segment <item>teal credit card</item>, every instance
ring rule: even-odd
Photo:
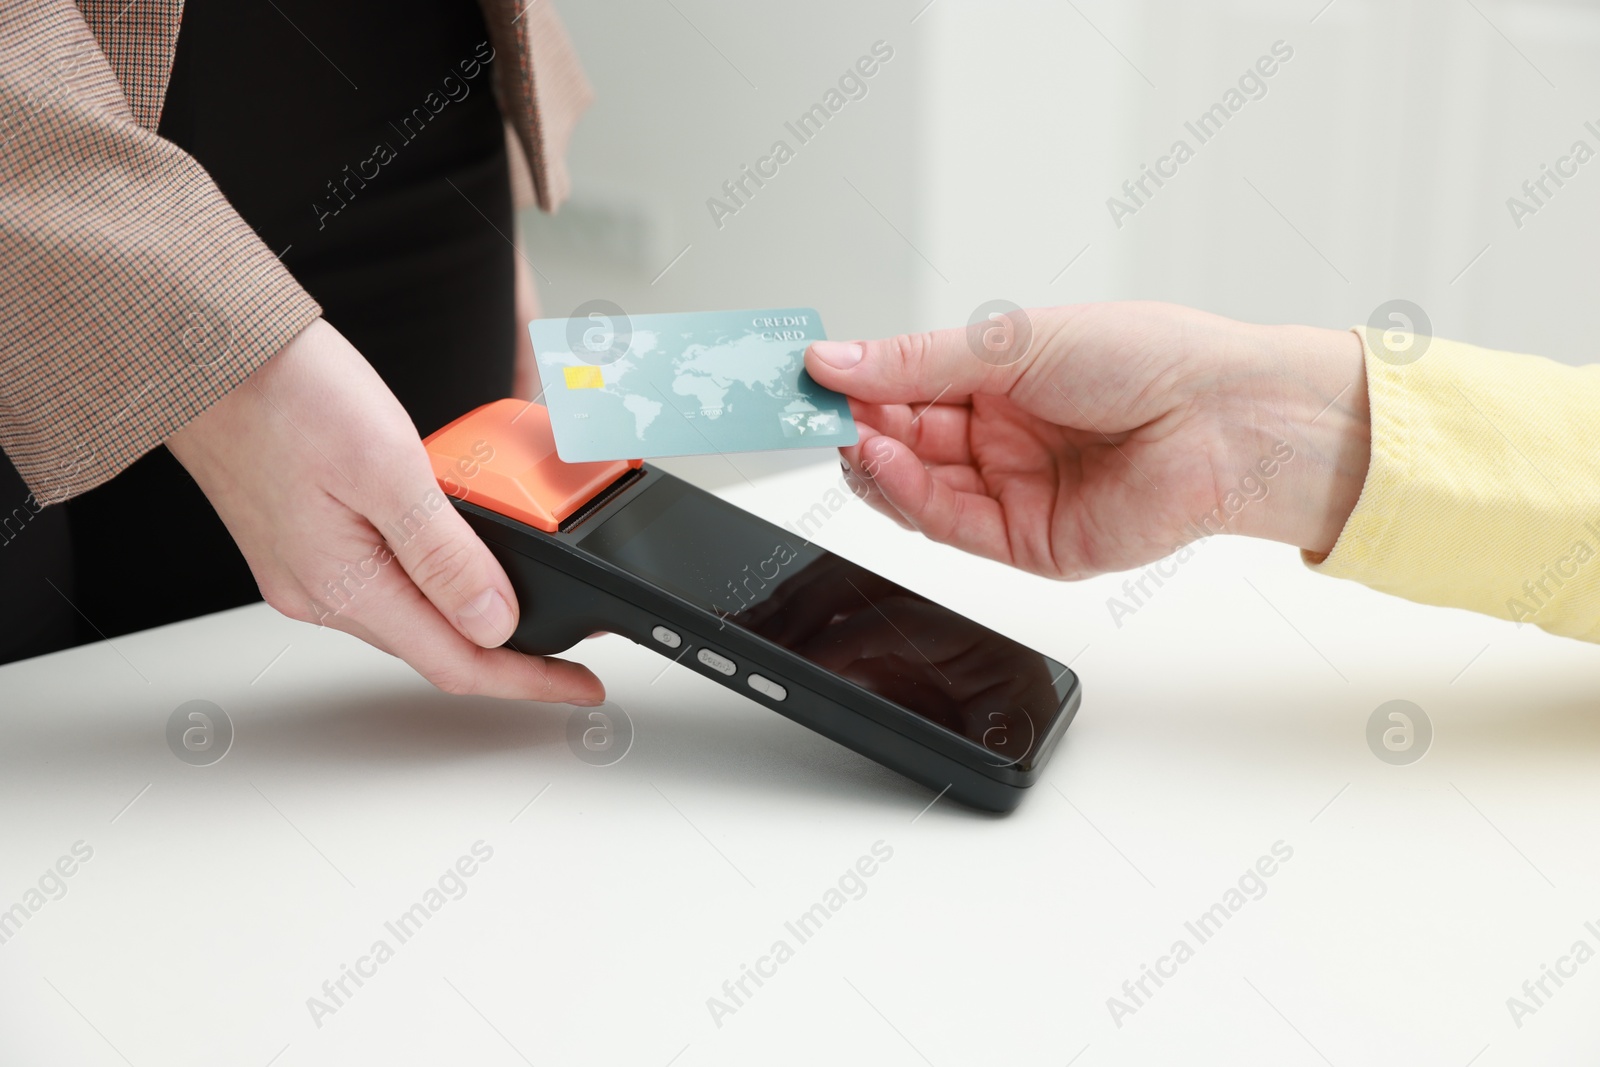
[[[804,370],[803,353],[810,342],[826,338],[817,312],[809,307],[628,316],[608,305],[582,318],[533,320],[529,328],[560,459],[575,462],[841,446],[855,443],[859,437],[845,397],[814,382]]]

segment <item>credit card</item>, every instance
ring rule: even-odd
[[[814,382],[804,370],[803,353],[810,342],[826,338],[818,313],[810,307],[633,315],[609,305],[582,318],[533,320],[529,325],[559,458],[574,462],[842,446],[857,442],[858,434],[845,397]]]

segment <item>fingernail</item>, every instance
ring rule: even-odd
[[[458,625],[474,642],[484,647],[496,647],[508,639],[514,626],[514,618],[509,606],[499,592],[491,588],[486,590],[468,604],[466,608],[457,616]]]
[[[817,341],[811,347],[816,356],[824,362],[837,369],[848,369],[859,363],[864,353],[863,345],[853,342]]]
[[[598,699],[590,698],[573,698],[568,701],[569,704],[581,707],[593,707],[602,705],[605,702],[603,698]]]

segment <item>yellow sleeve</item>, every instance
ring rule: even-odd
[[[1410,363],[1395,362],[1384,347],[1380,332],[1356,328],[1363,342],[1370,400],[1372,443],[1370,467],[1357,504],[1331,552],[1322,560],[1306,555],[1311,569],[1419,602],[1465,608],[1584,640],[1600,642],[1600,364],[1574,368],[1535,356],[1497,352],[1435,338],[1414,340],[1427,346]]]

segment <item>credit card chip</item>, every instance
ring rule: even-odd
[[[594,365],[568,366],[564,368],[565,383],[568,389],[602,388],[604,384],[601,367]]]

